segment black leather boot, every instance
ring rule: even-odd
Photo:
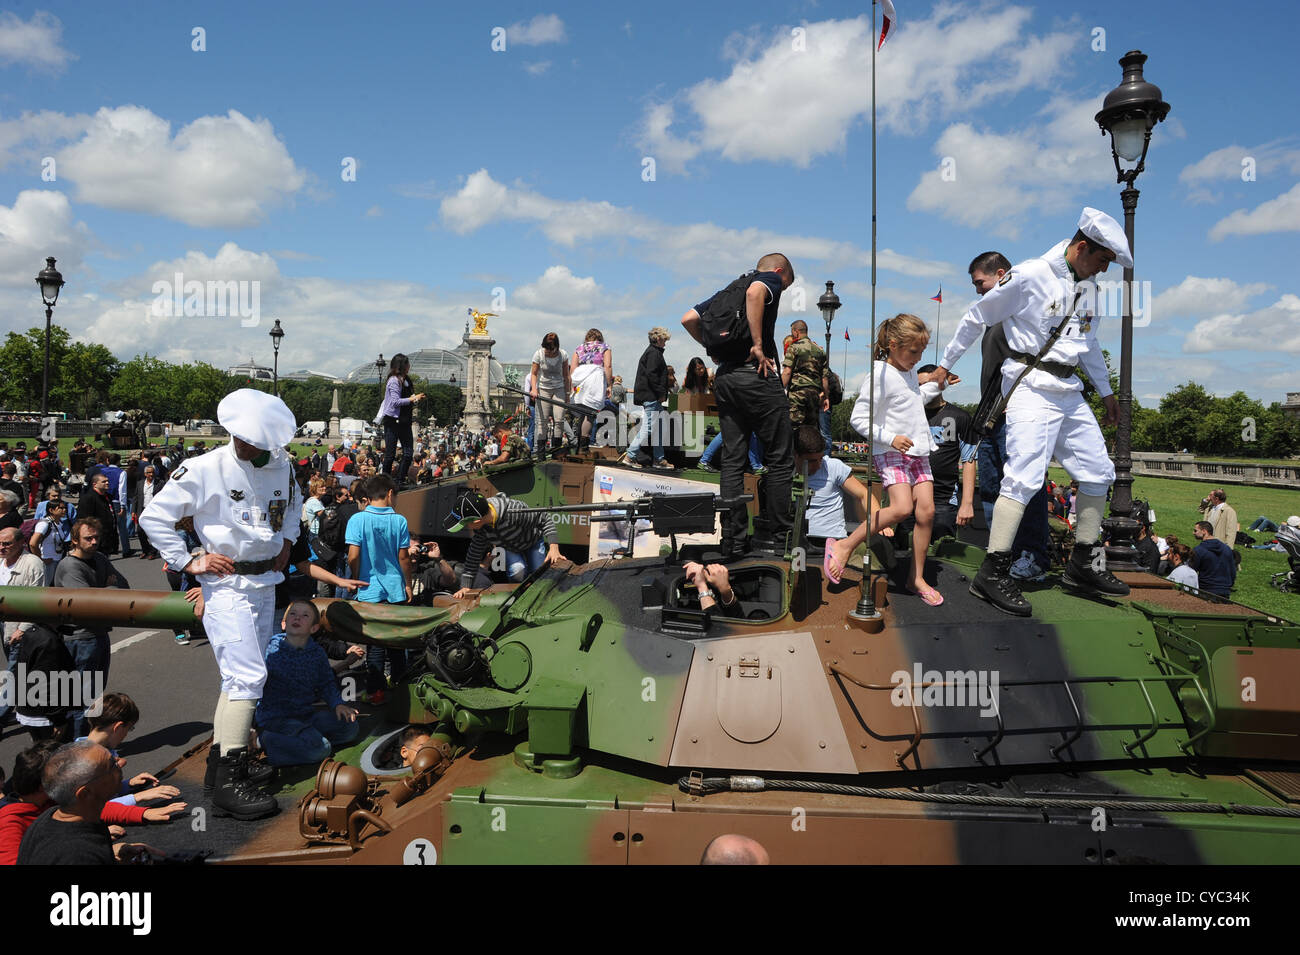
[[[1073,549],[1062,578],[1063,586],[1077,591],[1107,595],[1121,596],[1130,594],[1130,587],[1112,574],[1104,567],[1104,548],[1100,545],[1076,544]],[[1094,565],[1095,556],[1100,556],[1100,569]]]
[[[1011,556],[1009,552],[995,553],[989,552],[969,588],[972,594],[987,601],[1003,612],[1018,616],[1027,617],[1031,615],[1032,608],[1022,595],[1017,583],[1010,574]]]
[[[264,759],[253,759],[245,749],[242,753],[239,769],[239,777],[241,781],[245,780],[255,785],[259,786],[270,781],[275,773],[274,767]]]
[[[242,759],[246,758],[246,749],[242,747],[220,757],[216,773],[216,786],[212,801],[214,816],[231,816],[240,820],[249,821],[272,815],[278,811],[277,801],[260,788],[246,780],[239,780],[240,764]]]
[[[203,784],[203,796],[208,799],[212,797],[215,790],[217,771],[220,758],[220,748],[214,741],[209,748]]]

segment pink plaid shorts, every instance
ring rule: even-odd
[[[883,454],[873,455],[873,462],[876,470],[886,488],[895,484],[914,485],[925,482],[933,482],[933,476],[929,464],[928,456],[912,456],[896,451],[890,451]]]

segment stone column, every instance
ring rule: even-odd
[[[491,349],[495,342],[485,330],[481,333],[476,330],[463,338],[469,349],[464,389],[466,401],[463,418],[466,426],[473,432],[479,431],[488,425],[490,417],[489,390],[490,384],[490,365]]]

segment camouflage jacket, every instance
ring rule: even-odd
[[[526,460],[532,457],[526,441],[517,435],[512,434],[505,441],[502,451],[510,454],[506,461]]]
[[[791,345],[784,358],[783,367],[791,370],[791,376],[788,390],[792,400],[797,396],[816,396],[822,389],[822,380],[827,368],[825,351],[809,338],[803,338]]]

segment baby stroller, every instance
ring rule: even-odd
[[[1275,537],[1277,542],[1284,547],[1290,570],[1272,575],[1270,584],[1284,592],[1300,593],[1300,530],[1289,524],[1284,524],[1277,531]]]

